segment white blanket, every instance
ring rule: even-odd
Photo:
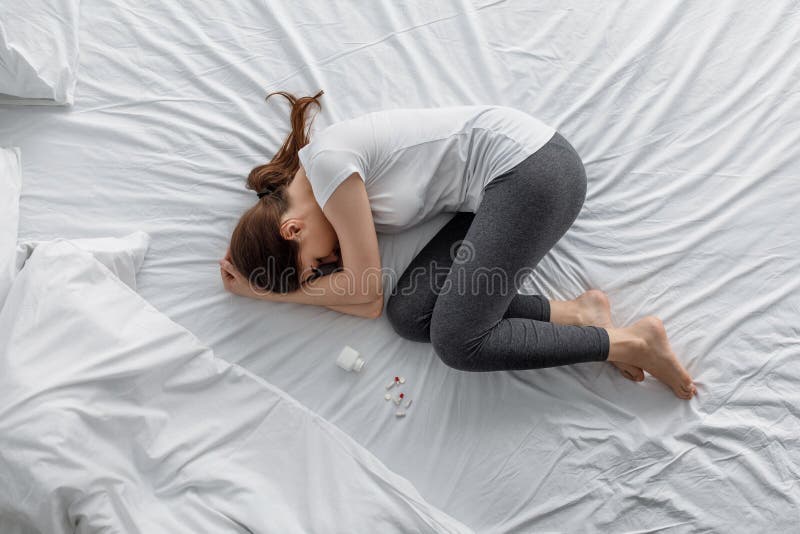
[[[49,109],[0,111],[0,144],[22,146],[26,186],[21,201],[20,236],[32,239],[121,235],[142,228],[153,240],[137,282],[144,297],[224,357],[261,376],[344,430],[417,488],[426,500],[480,532],[603,531],[625,532],[788,531],[797,523],[800,500],[800,360],[799,356],[800,264],[800,92],[800,15],[795,1],[655,2],[544,0],[423,1],[401,6],[386,2],[354,10],[351,2],[141,2],[83,0],[81,16],[80,94],[71,113]],[[625,325],[648,313],[662,316],[676,352],[698,384],[698,398],[685,403],[652,378],[634,385],[607,363],[507,373],[469,374],[445,368],[428,345],[399,339],[384,318],[372,322],[316,307],[249,301],[223,293],[217,265],[237,218],[256,198],[242,187],[248,170],[272,156],[288,132],[287,106],[280,95],[262,101],[269,90],[309,94],[325,89],[315,128],[377,108],[493,102],[518,107],[557,127],[583,156],[589,180],[587,201],[575,224],[538,267],[529,287],[553,298],[570,298],[593,286],[609,292],[615,323]],[[412,231],[380,238],[382,262],[399,272],[448,216]],[[407,377],[405,392],[415,401],[403,421],[383,399],[383,384],[397,373]],[[368,362],[360,375],[347,374],[332,363],[345,343],[361,351]]]
[[[18,236],[19,202],[22,183],[21,176],[21,155],[18,148],[8,148],[0,146],[0,308],[3,303],[9,290],[15,274],[15,246]]]
[[[14,522],[47,533],[208,533],[407,532],[472,532],[466,527],[427,504],[409,482],[396,474],[342,432],[276,388],[239,367],[216,358],[195,337],[149,305],[90,254],[67,242],[40,244],[22,270],[0,315],[0,520],[2,533]]]

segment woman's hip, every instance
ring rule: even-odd
[[[557,131],[550,140],[538,150],[506,172],[494,178],[484,187],[481,205],[491,205],[494,210],[506,211],[510,215],[515,212],[517,217],[522,217],[534,215],[541,217],[550,215],[567,223],[571,224],[577,216],[583,205],[587,191],[587,176],[581,158],[573,146]]]
[[[540,187],[543,182],[553,181],[555,186],[559,183],[582,185],[585,190],[587,176],[581,157],[571,143],[558,132],[555,132],[551,139],[535,152],[531,154],[507,171],[490,180],[483,189],[485,190],[507,181],[536,179]]]

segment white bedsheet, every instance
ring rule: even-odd
[[[25,154],[20,236],[35,239],[116,235],[142,228],[153,240],[139,279],[140,294],[216,350],[284,390],[353,436],[396,472],[410,480],[426,500],[480,532],[583,531],[652,532],[786,530],[800,519],[799,357],[800,179],[800,13],[793,1],[668,2],[656,3],[549,1],[418,2],[403,8],[384,5],[355,10],[348,3],[237,2],[235,7],[199,2],[152,4],[84,0],[81,12],[81,65],[73,110],[0,110],[0,145],[19,145]],[[316,307],[249,301],[222,293],[217,264],[238,216],[256,197],[242,187],[248,170],[271,157],[288,132],[287,106],[278,95],[263,103],[264,94],[278,89],[311,95],[322,87],[324,108],[314,128],[378,108],[494,102],[523,109],[558,128],[584,158],[590,182],[585,207],[573,227],[539,265],[528,287],[552,298],[570,298],[593,286],[609,292],[616,324],[627,324],[648,313],[663,317],[674,348],[699,386],[698,398],[684,403],[653,378],[633,385],[605,362],[531,371],[467,374],[444,367],[428,345],[399,339],[384,318],[372,322]],[[449,216],[444,215],[411,232],[380,238],[383,264],[399,272]],[[383,398],[383,383],[398,373],[407,378],[406,391],[415,402],[405,420],[396,420]],[[344,343],[361,351],[368,363],[360,375],[347,374],[333,364]]]

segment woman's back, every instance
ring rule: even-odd
[[[322,207],[338,185],[353,172],[358,172],[365,182],[376,230],[388,233],[397,232],[418,224],[442,212],[474,211],[480,202],[483,188],[491,179],[507,171],[540,148],[554,135],[555,129],[521,111],[509,107],[492,105],[471,105],[434,108],[405,108],[376,111],[333,124],[316,133],[309,144],[298,152],[318,203]]]

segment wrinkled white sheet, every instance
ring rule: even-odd
[[[112,236],[142,228],[152,236],[151,248],[138,279],[142,295],[213,348],[215,353],[260,375],[343,429],[416,487],[428,501],[480,532],[563,531],[667,532],[786,530],[798,520],[800,368],[797,317],[800,306],[800,197],[797,192],[800,164],[800,14],[794,1],[667,2],[657,3],[550,1],[417,2],[401,8],[384,4],[357,10],[342,2],[237,2],[234,7],[201,2],[151,4],[87,1],[82,2],[80,79],[73,111],[0,110],[0,143],[21,146],[25,155],[20,234],[26,238]],[[399,339],[384,318],[372,322],[317,307],[248,301],[222,292],[217,263],[237,218],[256,198],[242,187],[248,170],[271,157],[288,132],[287,106],[278,95],[263,103],[264,94],[278,89],[311,95],[322,87],[324,107],[313,127],[385,107],[494,103],[516,106],[557,127],[582,155],[590,178],[586,205],[574,225],[539,266],[528,287],[554,298],[570,298],[593,286],[609,292],[616,324],[627,324],[648,313],[662,316],[676,352],[697,382],[700,395],[690,402],[681,401],[653,378],[634,385],[605,362],[531,371],[470,374],[445,368],[428,345]],[[380,238],[383,265],[400,271],[449,216],[442,216],[412,232]],[[408,378],[405,390],[415,401],[404,420],[396,420],[383,398],[383,383],[398,373]],[[337,369],[334,359],[345,343],[361,351],[368,363],[359,376]]]
[[[66,241],[39,245],[20,273],[0,314],[0,516],[6,510],[15,521],[44,533],[158,533],[239,532],[244,533],[371,532],[472,532],[468,528],[427,504],[408,481],[390,471],[375,457],[341,431],[282,392],[238,366],[218,359],[191,334],[148,304],[89,253]]]
[[[0,4],[0,105],[11,104],[38,105],[69,105],[73,103],[79,57],[78,37],[80,12],[80,0],[3,0]]]

